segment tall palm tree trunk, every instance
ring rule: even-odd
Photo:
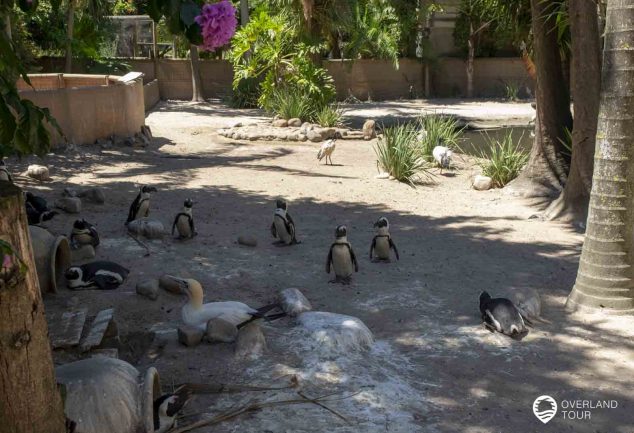
[[[68,8],[67,13],[67,38],[66,42],[65,63],[65,73],[72,73],[72,43],[74,28],[74,20],[75,4],[75,0],[69,0]]]
[[[192,101],[197,102],[205,101],[204,100],[201,77],[200,72],[200,64],[198,51],[198,47],[195,45],[190,45],[190,59],[192,79]]]
[[[585,307],[634,311],[634,283],[632,269],[634,235],[633,230],[634,208],[634,124],[634,92],[631,85],[634,81],[634,17],[634,5],[631,0],[609,0],[607,8],[600,108],[596,144],[594,169],[587,228],[576,281],[567,301],[567,307],[574,309],[580,306]]]

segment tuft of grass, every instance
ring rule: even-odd
[[[458,121],[455,117],[432,114],[423,117],[419,119],[420,131],[419,150],[422,157],[429,162],[433,162],[433,157],[432,153],[434,148],[439,145],[445,146],[453,150],[458,149],[458,142],[462,134],[464,128],[458,127]]]
[[[275,114],[284,119],[298,118],[304,121],[314,118],[315,112],[311,99],[296,90],[284,88],[280,88],[273,91],[268,104],[267,110]]]
[[[328,104],[330,105],[325,105],[320,108],[316,110],[314,117],[314,121],[323,127],[333,127],[341,125],[342,112],[337,104]]]
[[[512,131],[509,130],[501,140],[492,139],[487,135],[487,139],[489,150],[488,154],[485,150],[480,150],[480,161],[478,163],[482,170],[482,174],[492,178],[494,186],[501,188],[517,177],[528,161],[529,153],[519,147],[520,140],[517,144],[513,142]]]
[[[413,186],[416,181],[420,180],[420,174],[430,176],[428,163],[425,159],[421,157],[417,144],[418,129],[415,125],[407,123],[383,128],[374,149],[377,156],[377,166],[383,171],[388,173],[396,179]]]
[[[510,101],[517,101],[520,99],[519,96],[520,87],[517,83],[511,82],[504,82],[503,85],[504,85],[504,89],[505,99],[509,100]]]

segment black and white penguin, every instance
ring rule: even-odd
[[[358,272],[358,263],[355,254],[351,245],[347,239],[347,229],[345,225],[341,225],[336,228],[336,240],[331,246],[329,252],[326,265],[326,272],[330,274],[331,268],[331,264],[335,274],[335,279],[329,282],[336,283],[348,284],[350,283],[353,272]]]
[[[515,338],[522,338],[528,331],[524,321],[518,309],[509,299],[503,298],[493,298],[484,290],[479,297],[481,315],[485,325],[490,331],[496,331]]]
[[[4,181],[13,182],[12,177],[6,166],[5,162],[0,157],[0,181]]]
[[[115,289],[123,283],[130,271],[117,263],[106,261],[96,261],[79,266],[74,266],[67,269],[65,275],[68,282],[68,288],[72,290],[92,289],[111,290]]]
[[[389,220],[385,217],[381,217],[375,222],[374,227],[377,228],[377,234],[373,238],[370,250],[370,259],[373,260],[373,254],[376,254],[377,260],[390,261],[390,250],[393,249],[397,260],[399,260],[399,255],[398,250],[389,233]]]
[[[26,192],[24,194],[27,217],[29,225],[36,225],[52,219],[58,213],[49,209],[47,202],[44,198],[35,195],[30,192]]]
[[[128,217],[126,221],[126,225],[132,221],[141,218],[149,216],[150,197],[152,192],[156,192],[158,190],[156,188],[151,186],[145,185],[140,190],[134,201],[132,203],[130,207]]]
[[[70,243],[73,248],[78,248],[84,245],[91,245],[96,248],[100,242],[99,236],[95,226],[83,219],[79,219],[74,222],[72,231],[70,235]]]
[[[197,234],[195,230],[194,221],[192,213],[192,208],[194,203],[191,199],[187,199],[184,203],[183,210],[177,214],[174,220],[172,228],[172,237],[177,229],[179,234],[178,239],[188,239],[192,238]]]
[[[271,228],[271,233],[274,238],[278,239],[277,244],[284,245],[291,245],[299,243],[296,238],[296,230],[294,222],[287,210],[287,203],[283,200],[276,200],[276,207]]]
[[[153,407],[154,433],[164,433],[175,427],[177,415],[182,411],[185,405],[189,402],[192,397],[192,392],[185,386],[181,386],[173,393],[169,394],[165,394],[154,400]]]

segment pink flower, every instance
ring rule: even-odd
[[[198,23],[202,30],[203,42],[201,49],[210,51],[215,49],[228,43],[235,32],[237,24],[236,11],[233,5],[227,0],[223,0],[214,4],[205,4],[202,8],[202,13],[194,19]]]

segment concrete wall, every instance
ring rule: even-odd
[[[91,75],[35,74],[29,76],[36,90],[32,89],[23,82],[17,82],[21,97],[33,101],[36,105],[48,108],[71,143],[76,144],[92,143],[99,138],[104,138],[114,134],[122,136],[129,136],[139,132],[145,120],[143,85],[141,79],[126,83],[119,82],[117,76]],[[61,143],[61,137],[54,133],[53,144]]]
[[[151,81],[143,86],[144,92],[144,107],[146,112],[150,110],[160,101],[160,96],[159,83],[156,79]]]

